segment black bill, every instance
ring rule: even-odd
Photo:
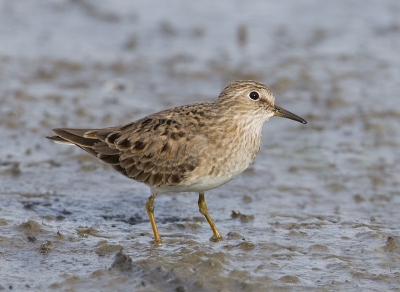
[[[300,123],[305,124],[307,124],[307,121],[304,119],[284,109],[280,107],[275,105],[275,109],[274,116],[282,117],[285,118],[300,122]]]

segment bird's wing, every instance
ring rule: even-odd
[[[206,138],[199,135],[194,135],[195,125],[184,125],[178,116],[162,116],[155,114],[124,126],[93,130],[87,129],[80,130],[76,129],[54,129],[53,132],[58,136],[48,137],[53,140],[72,143],[80,147],[111,166],[124,175],[151,186],[174,185],[181,184],[199,164],[198,154],[206,143]]]

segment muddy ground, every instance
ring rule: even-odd
[[[0,289],[21,291],[400,291],[400,192],[399,188],[400,154],[400,111],[399,107],[400,77],[400,2],[392,1],[242,1],[206,1],[194,2],[57,0],[53,1],[0,1]],[[95,128],[123,124],[168,107],[214,100],[228,83],[239,79],[253,79],[267,83],[275,94],[277,104],[307,119],[307,125],[273,117],[265,126],[262,149],[251,167],[237,179],[206,194],[209,211],[226,240],[218,243],[210,243],[211,230],[197,209],[197,194],[162,195],[155,201],[157,225],[165,243],[160,247],[152,245],[152,233],[144,206],[150,191],[146,186],[123,177],[77,148],[56,144],[44,138],[55,127]]]

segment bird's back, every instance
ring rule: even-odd
[[[100,129],[72,129],[68,128],[52,129],[56,136],[46,137],[57,142],[74,144],[108,164],[122,174],[128,177],[155,187],[166,185],[172,186],[182,183],[199,164],[199,151],[206,143],[206,138],[200,134],[202,126],[200,116],[209,109],[209,103],[179,107],[153,114],[141,119],[123,126]]]

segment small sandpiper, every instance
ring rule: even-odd
[[[151,194],[145,205],[154,234],[156,244],[162,243],[156,224],[154,214],[154,201],[157,196],[164,193],[195,192],[199,193],[198,205],[200,213],[205,216],[213,232],[212,241],[219,241],[223,239],[208,212],[204,193],[230,181],[239,175],[252,163],[260,149],[262,140],[262,126],[273,116],[283,117],[306,124],[306,120],[276,105],[274,96],[268,87],[256,81],[237,81],[228,85],[214,102],[208,102],[176,107],[152,114],[125,125],[98,129],[82,129],[60,128],[51,130],[57,135],[46,138],[59,142],[76,145],[99,159],[127,177],[143,183],[150,187]]]

